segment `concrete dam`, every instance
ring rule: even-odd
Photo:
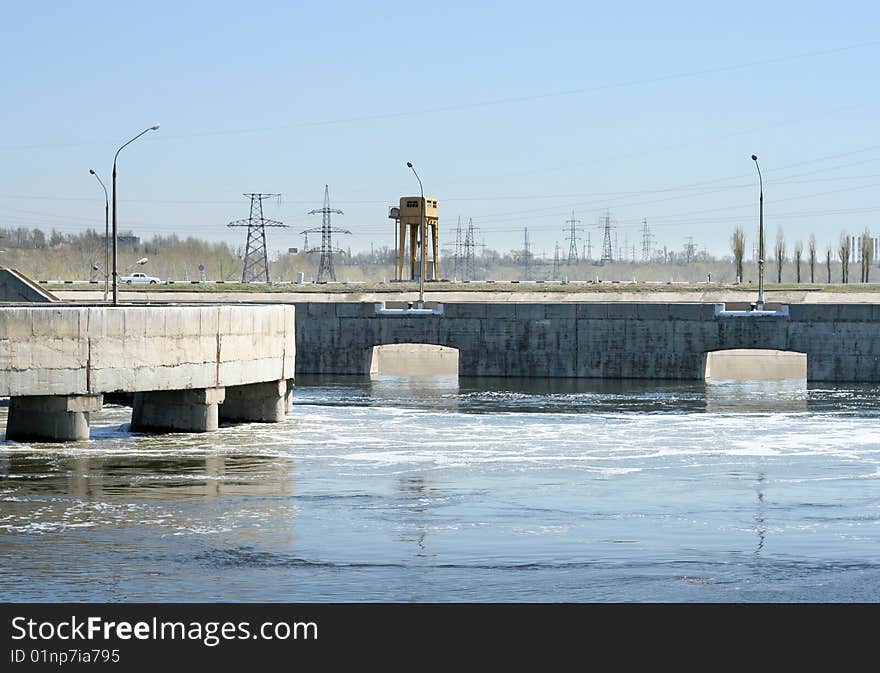
[[[295,374],[367,375],[374,370],[374,347],[392,344],[427,344],[458,349],[460,376],[701,380],[706,377],[707,355],[719,351],[749,349],[797,352],[806,355],[806,380],[834,382],[880,382],[880,304],[791,304],[760,312],[718,303],[601,302],[564,303],[463,302],[428,304],[420,311],[401,305],[357,302],[302,302],[268,304],[79,306],[57,304],[0,306],[0,396],[10,398],[6,437],[10,439],[79,440],[89,437],[89,413],[100,409],[105,393],[133,393],[132,430],[203,432],[217,429],[220,420],[274,422],[282,421],[291,406]]]
[[[797,304],[776,306],[773,311],[751,312],[738,305],[711,303],[509,303],[471,302],[427,304],[432,310],[414,314],[391,303],[297,302],[297,374],[370,374],[375,346],[406,343],[439,345],[458,349],[460,376],[658,379],[704,379],[708,353],[738,349],[791,351],[807,355],[807,381],[850,382],[880,382],[880,304]]]

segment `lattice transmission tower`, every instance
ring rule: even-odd
[[[553,278],[555,279],[559,277],[560,271],[560,250],[558,241],[556,241],[555,246],[555,250],[553,264]]]
[[[643,219],[642,238],[642,262],[649,262],[651,254],[652,235],[648,226],[647,219]]]
[[[604,219],[604,227],[603,248],[602,252],[601,263],[609,263],[613,262],[614,256],[612,246],[612,239],[610,214],[607,210]]]
[[[454,253],[453,278],[457,280],[462,278],[464,268],[462,250],[463,241],[462,240],[462,235],[461,218],[459,215],[457,224],[456,235]]]
[[[569,250],[567,262],[570,265],[578,262],[577,242],[581,238],[577,236],[577,232],[583,229],[577,226],[582,222],[580,220],[576,220],[574,216],[574,211],[572,211],[572,218],[565,223],[569,225],[567,240],[569,240]]]
[[[524,227],[524,244],[522,260],[524,279],[530,279],[531,268],[531,261],[532,255],[528,232],[528,228]]]
[[[228,227],[247,227],[247,240],[243,261],[242,278],[241,282],[245,283],[264,280],[267,284],[271,282],[269,270],[265,228],[270,227],[288,227],[281,222],[265,218],[263,214],[262,201],[268,198],[280,198],[281,194],[251,193],[245,193],[244,196],[250,198],[250,215],[248,219],[234,221],[227,224]]]
[[[333,259],[333,253],[344,253],[341,249],[332,247],[332,234],[351,234],[350,230],[333,228],[331,222],[331,214],[344,214],[342,210],[330,208],[329,186],[325,184],[324,203],[322,208],[309,211],[308,214],[322,214],[322,225],[299,232],[307,237],[308,233],[321,233],[321,246],[305,250],[306,254],[320,252],[320,257],[316,281],[321,282],[325,281],[329,275],[329,280],[336,281],[336,277]]]
[[[475,242],[475,235],[476,229],[473,224],[472,219],[470,217],[466,233],[464,245],[464,275],[463,280],[475,280],[475,249],[477,244]]]

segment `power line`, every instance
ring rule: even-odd
[[[690,78],[757,67],[771,64],[829,55],[879,45],[880,41],[874,40],[827,49],[800,53],[710,68],[605,84],[589,87],[509,97],[416,110],[412,109],[335,119],[303,122],[275,126],[193,132],[188,134],[166,135],[161,141],[189,138],[271,132],[288,129],[387,119],[500,105],[576,95],[667,81]],[[53,147],[72,147],[101,144],[105,141],[92,141],[48,144],[14,145],[0,146],[0,150],[23,150]]]

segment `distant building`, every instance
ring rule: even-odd
[[[129,245],[134,246],[140,244],[140,237],[132,235],[117,235],[117,239],[118,245]],[[108,237],[107,240],[112,242],[112,237]]]

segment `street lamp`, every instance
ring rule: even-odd
[[[758,162],[758,158],[756,154],[752,154],[751,157],[755,164],[758,173],[760,189],[759,204],[759,253],[758,266],[759,280],[758,299],[755,306],[756,310],[764,310],[764,263],[765,253],[763,219],[763,189],[762,178]]]
[[[117,169],[117,158],[122,149],[139,138],[147,132],[157,130],[160,124],[156,124],[143,131],[121,146],[117,151],[114,157],[112,176],[112,196],[113,210],[112,227],[113,231],[112,264],[113,269],[112,273],[113,277],[113,296],[112,303],[114,306],[118,305],[118,272],[117,267],[118,245],[117,210],[116,185]]]
[[[427,266],[425,254],[425,242],[427,233],[426,229],[425,208],[426,207],[423,188],[421,180],[411,162],[407,162],[407,166],[413,171],[420,185],[421,199],[420,249],[419,295],[419,299],[417,304],[417,308],[424,308],[424,277]]]
[[[106,187],[94,169],[90,169],[90,173],[97,179],[103,189],[105,196],[105,223],[104,262],[104,271],[105,279],[103,300],[107,302],[109,289],[109,248],[110,244],[109,235],[109,202]]]

